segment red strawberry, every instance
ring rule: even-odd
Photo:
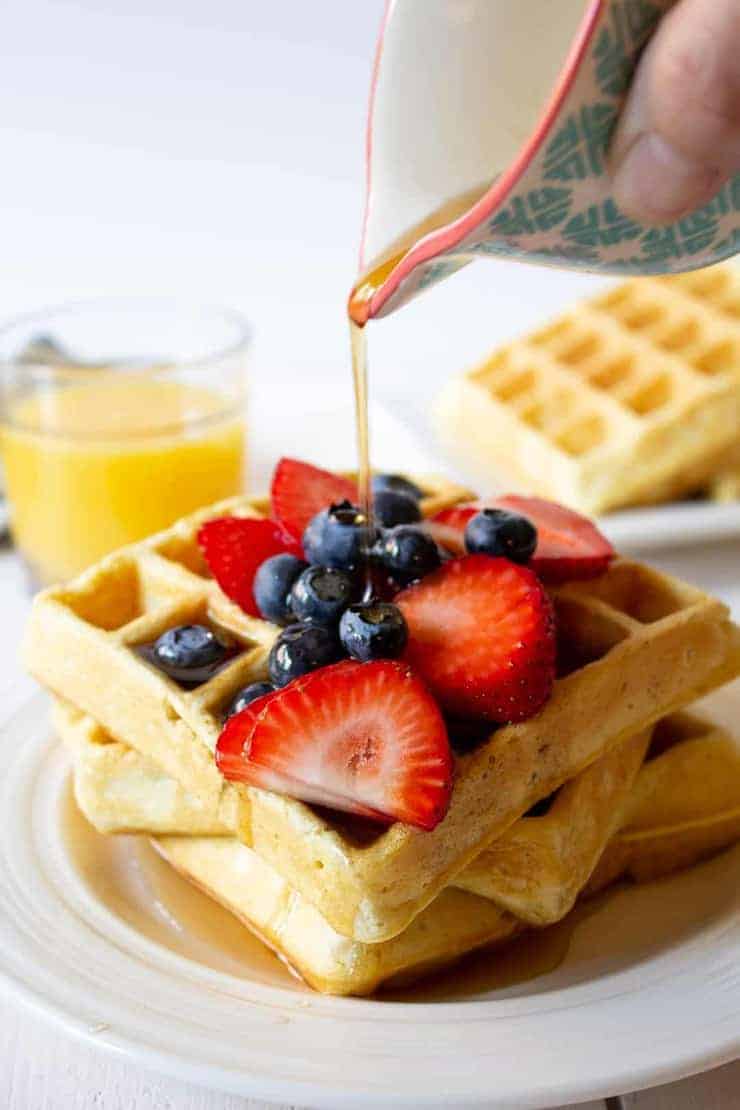
[[[440,710],[422,682],[402,663],[384,660],[362,664],[349,660],[315,671],[254,703],[227,722],[216,747],[220,767],[227,777],[307,801],[387,823],[397,820],[431,830],[443,819],[449,805],[452,779],[452,758],[446,728]]]
[[[300,541],[306,526],[316,514],[331,504],[346,500],[358,504],[358,490],[355,483],[341,476],[298,460],[283,457],[278,463],[274,472],[271,487],[271,503],[272,515],[294,537]]]
[[[428,521],[426,527],[437,543],[456,554],[464,555],[464,533],[467,523],[480,510],[480,505],[468,503],[441,510]]]
[[[258,716],[268,699],[274,697],[280,691],[273,691],[253,701],[238,713],[229,717],[219,737],[215,751],[216,763],[223,776],[230,780],[239,780],[245,752],[248,751],[251,735]]]
[[[589,519],[557,503],[540,498],[511,495],[496,500],[491,504],[513,511],[529,518],[538,530],[537,546],[529,565],[545,582],[554,583],[596,577],[605,571],[616,554],[614,548]]]
[[[405,657],[447,711],[458,716],[504,722],[521,721],[535,714],[549,698],[555,673],[555,628],[551,602],[534,572],[502,558],[474,555],[452,560],[416,584],[401,592],[396,598],[409,626],[409,640]]]
[[[210,569],[224,593],[249,615],[260,616],[254,597],[252,588],[255,573],[262,562],[271,556],[285,552],[298,555],[302,554],[300,546],[274,521],[265,519],[225,517],[208,521],[201,526],[198,532],[198,541]]]

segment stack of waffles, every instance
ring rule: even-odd
[[[502,347],[445,388],[436,406],[436,426],[448,450],[490,488],[504,476],[524,489],[559,501],[588,514],[598,514],[622,507],[677,499],[700,492],[718,501],[740,498],[740,271],[729,264],[681,275],[632,279],[578,306],[546,326]]]
[[[450,810],[433,832],[398,823],[386,828],[222,778],[213,755],[227,705],[246,683],[262,677],[278,628],[239,610],[211,579],[195,538],[203,521],[225,515],[252,517],[266,514],[265,501],[244,499],[213,506],[145,542],[112,555],[69,584],[45,591],[35,601],[24,648],[28,667],[53,695],[55,728],[72,750],[76,798],[82,811],[101,832],[141,832],[179,872],[233,912],[318,991],[366,995],[384,983],[413,978],[483,946],[502,944],[525,928],[541,928],[566,916],[580,896],[627,877],[638,881],[669,873],[726,847],[740,838],[740,748],[724,730],[683,708],[740,674],[740,633],[719,601],[634,561],[616,560],[601,577],[551,588],[559,630],[560,667],[553,694],[539,714],[520,724],[499,727],[472,751],[457,755]],[[147,662],[146,648],[167,629],[194,622],[208,624],[236,648],[216,677],[188,691]],[[427,516],[463,501],[466,492],[438,480],[421,480]]]

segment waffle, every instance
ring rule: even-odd
[[[452,885],[487,898],[524,921],[539,926],[562,919],[592,873],[606,845],[623,822],[624,810],[654,730],[649,728],[619,744],[572,780],[565,784],[539,820],[520,819],[452,881]],[[185,836],[222,836],[237,829],[226,829],[216,812],[208,810],[146,757],[111,738],[91,718],[56,698],[51,716],[57,733],[73,751],[75,762],[75,793],[80,810],[100,832],[167,834]]]
[[[725,462],[722,467],[710,481],[709,492],[713,500],[720,502],[730,502],[740,500],[740,444]]]
[[[570,889],[567,860],[579,871],[581,888],[591,872],[581,869],[582,856],[577,835],[567,836],[566,820],[577,820],[580,807],[593,810],[595,801],[610,810],[611,839],[591,880],[589,891],[599,890],[626,874],[638,881],[670,873],[718,851],[740,838],[740,749],[727,734],[703,719],[681,714],[662,720],[654,729],[621,745],[626,760],[611,792],[604,784],[615,783],[614,753],[602,758],[603,780],[594,792],[594,767],[563,789],[545,816],[521,818],[498,843],[508,842],[504,883],[510,886],[513,874],[526,875],[536,903],[538,882],[547,890],[559,881]],[[318,990],[340,994],[364,994],[395,978],[411,979],[485,945],[500,944],[526,925],[489,898],[447,888],[401,935],[372,946],[341,936],[262,859],[234,838],[193,836],[187,819],[176,836],[158,837],[154,846],[177,870],[228,908]],[[133,795],[139,799],[135,825],[140,831],[158,832],[162,809],[158,774],[144,757],[128,752],[141,771],[138,787],[132,796],[132,765],[109,759],[101,772],[99,748],[127,749],[94,729],[80,716],[62,704],[57,711],[58,730],[75,751],[75,787],[83,812],[100,828],[130,827]],[[538,847],[553,840],[546,830],[560,822],[563,839],[554,874],[550,871],[551,855]],[[492,875],[501,874],[501,860],[486,850],[477,862],[489,863]],[[97,791],[89,789],[86,766],[91,759],[96,768]],[[570,908],[570,896],[559,899],[562,915]],[[125,783],[126,805],[119,806],[121,780]],[[649,761],[637,773],[650,739]]]
[[[238,808],[238,835],[324,915],[338,933],[373,944],[396,935],[489,843],[534,805],[624,739],[735,676],[740,669],[740,635],[720,602],[639,564],[618,560],[601,579],[559,587],[551,594],[557,610],[564,670],[548,703],[535,719],[499,729],[474,753],[458,758],[452,802],[447,818],[431,833],[396,824],[386,830],[337,815],[328,815],[292,799],[223,781],[212,758],[225,707],[240,687],[263,675],[277,627],[250,617],[229,601],[208,574],[195,537],[202,520],[227,513],[255,516],[266,509],[264,501],[237,500],[202,511],[142,543],[110,556],[69,584],[45,591],[35,600],[23,650],[29,669],[45,686],[86,713],[115,738],[147,756],[228,826]],[[188,692],[145,661],[140,651],[168,628],[193,621],[211,622],[241,650],[210,682]],[[422,505],[428,514],[468,496],[461,488],[421,481],[428,494]]]
[[[579,305],[545,327],[505,345],[446,387],[436,404],[436,427],[449,450],[469,466],[484,485],[506,475],[527,490],[562,502],[591,515],[622,507],[673,499],[707,485],[724,466],[727,453],[740,439],[740,274],[730,264],[674,277],[633,279]]]

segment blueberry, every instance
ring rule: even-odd
[[[517,563],[526,563],[534,552],[537,542],[537,530],[527,518],[504,509],[487,508],[479,512],[469,520],[465,530],[465,546],[468,553],[480,553],[498,557],[505,557]]]
[[[229,705],[225,713],[225,719],[230,717],[240,712],[258,698],[262,697],[274,691],[275,687],[270,682],[264,681],[258,681],[250,684],[239,691]]]
[[[194,685],[208,681],[230,653],[230,649],[209,627],[201,625],[183,625],[169,630],[159,637],[151,650],[151,660],[170,677],[185,684]]]
[[[254,577],[253,590],[256,603],[263,617],[276,623],[287,624],[292,618],[288,603],[288,596],[295,581],[308,564],[294,555],[284,553],[270,557],[260,565]]]
[[[367,547],[374,542],[377,534],[369,535],[364,514],[348,501],[343,501],[317,514],[309,523],[303,535],[304,550],[310,562],[348,571],[356,569],[363,561]]]
[[[340,622],[339,631],[341,643],[350,656],[362,662],[383,658],[396,658],[402,654],[408,638],[408,631],[405,619],[400,609],[394,604],[378,601],[351,605],[343,614]]]
[[[412,498],[417,501],[424,497],[423,492],[417,485],[401,475],[395,474],[381,474],[373,477],[372,482],[372,488],[374,495],[384,491],[391,491],[404,494]]]
[[[355,577],[348,572],[334,568],[312,565],[302,572],[293,585],[289,599],[290,608],[297,621],[331,626],[336,625],[342,613],[350,603],[357,592]]]
[[[391,527],[402,524],[417,523],[423,518],[417,500],[406,493],[392,490],[380,490],[374,497],[374,512],[376,521],[384,527]]]
[[[400,525],[386,533],[376,546],[375,553],[389,574],[398,582],[403,585],[423,577],[441,565],[441,557],[437,546],[432,537],[417,527],[410,525]]]
[[[275,642],[270,653],[268,669],[271,681],[278,687],[283,687],[292,680],[311,671],[337,661],[341,653],[339,643],[335,631],[320,625],[296,623],[289,626],[282,631]]]

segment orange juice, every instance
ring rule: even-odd
[[[37,579],[44,583],[72,576],[111,550],[155,532],[202,505],[239,493],[243,485],[244,431],[240,411],[215,390],[176,381],[157,380],[142,374],[121,374],[99,371],[83,384],[74,383],[18,400],[11,405],[1,431],[7,490],[11,505],[14,537]]]

